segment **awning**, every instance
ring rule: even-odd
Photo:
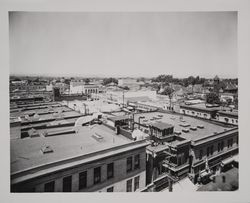
[[[236,160],[234,159],[237,157],[230,157],[222,161],[222,166],[232,163],[232,162]]]

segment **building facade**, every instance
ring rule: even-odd
[[[87,84],[84,82],[71,82],[70,85],[70,94],[83,94],[87,95],[94,94],[98,94],[99,92],[99,86],[97,85]]]
[[[139,141],[121,147],[109,149],[105,151],[100,151],[92,155],[84,155],[80,158],[72,158],[72,160],[68,160],[55,163],[12,174],[11,179],[12,184],[11,189],[12,192],[132,192],[142,190],[146,185],[146,168],[145,163],[146,155],[145,148],[147,144],[143,141]]]

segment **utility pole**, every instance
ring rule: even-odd
[[[124,89],[123,91],[123,109],[124,107]]]

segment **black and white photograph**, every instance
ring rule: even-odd
[[[73,12],[9,11],[9,60],[10,66],[9,75],[10,173],[10,193],[87,192],[191,192],[224,191],[237,192],[239,187],[238,63],[237,34],[238,11],[167,12]]]

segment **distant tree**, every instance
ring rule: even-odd
[[[65,84],[70,85],[71,80],[69,79],[65,79],[64,82]]]
[[[106,85],[113,82],[114,83],[118,84],[118,80],[114,78],[104,78],[103,81],[103,85]]]
[[[163,92],[160,94],[165,95],[167,95],[169,97],[170,103],[170,110],[172,106],[172,99],[174,91],[174,89],[172,89],[172,88],[168,86],[169,87],[164,88]]]
[[[140,81],[145,82],[146,79],[143,77],[142,78],[141,76]]]
[[[220,104],[219,94],[218,96],[218,94],[214,92],[211,92],[207,94],[206,98],[206,102],[210,104]]]
[[[90,83],[90,79],[88,78],[86,78],[85,81],[86,84],[89,84]]]
[[[171,75],[161,75],[157,76],[157,77],[152,79],[152,82],[160,82],[165,83],[168,82],[166,83],[171,83],[173,79],[173,76]]]
[[[152,84],[151,87],[154,87],[152,88],[156,90],[157,93],[160,89],[160,85],[156,84]]]

